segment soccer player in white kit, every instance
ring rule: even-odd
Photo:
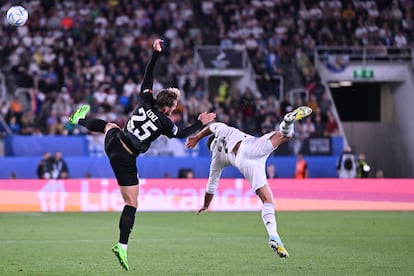
[[[269,236],[269,245],[279,257],[286,258],[290,256],[284,245],[278,233],[272,192],[268,185],[265,168],[266,161],[270,154],[281,144],[288,141],[293,137],[294,131],[294,122],[310,115],[312,111],[310,107],[302,106],[291,112],[286,114],[283,121],[280,125],[279,131],[275,131],[265,134],[260,137],[255,137],[247,134],[238,129],[219,122],[211,123],[194,136],[189,137],[186,142],[186,146],[191,149],[204,137],[211,135],[208,140],[208,146],[212,154],[209,176],[205,194],[203,207],[198,210],[197,214],[207,210],[214,196],[215,192],[218,188],[219,179],[224,168],[228,166],[234,166],[241,172],[263,203],[261,214],[264,224]]]

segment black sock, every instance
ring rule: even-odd
[[[122,213],[120,219],[119,223],[120,235],[119,242],[123,244],[128,244],[129,236],[132,230],[134,224],[136,209],[135,207],[127,205],[125,205]]]
[[[100,119],[86,118],[84,119],[79,119],[78,124],[83,126],[87,128],[87,129],[91,131],[105,133],[105,127],[107,123],[106,121]]]

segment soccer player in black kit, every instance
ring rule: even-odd
[[[114,123],[92,118],[85,118],[90,108],[89,105],[82,105],[69,119],[69,123],[82,125],[91,131],[105,133],[105,150],[118,183],[125,205],[120,218],[119,225],[120,233],[119,242],[112,249],[124,269],[129,270],[127,258],[127,247],[129,236],[134,224],[135,215],[138,205],[139,185],[136,159],[139,154],[147,151],[153,141],[161,135],[165,135],[170,138],[184,138],[195,132],[215,119],[216,113],[201,113],[196,123],[184,129],[180,129],[173,123],[169,117],[176,107],[180,91],[176,88],[167,88],[160,91],[154,100],[152,92],[153,80],[153,73],[156,62],[161,53],[163,40],[157,38],[153,43],[153,52],[146,66],[138,103],[123,129]]]

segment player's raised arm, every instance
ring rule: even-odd
[[[199,141],[204,137],[208,136],[209,135],[213,133],[211,131],[208,125],[199,132],[195,135],[188,138],[185,144],[188,149],[190,149],[194,148]]]
[[[197,215],[204,211],[208,210],[210,204],[214,197],[214,195],[218,188],[220,178],[224,167],[223,166],[218,159],[212,157],[212,161],[210,165],[210,168],[208,180],[205,193],[203,206],[197,211]]]
[[[198,119],[195,123],[188,127],[183,129],[180,129],[175,136],[177,138],[185,138],[187,137],[198,130],[204,125],[211,123],[216,117],[216,113],[211,112],[211,113],[202,112],[198,117]]]
[[[141,93],[152,93],[153,81],[153,72],[157,61],[160,54],[162,50],[162,43],[165,42],[161,39],[156,39],[153,43],[153,50],[154,50],[149,60],[145,69],[143,82],[141,86]]]
[[[162,50],[162,43],[165,41],[161,39],[155,39],[152,46],[153,46],[154,51],[159,52],[163,51]]]
[[[204,201],[203,206],[198,210],[196,214],[198,215],[202,212],[208,210],[210,204],[214,196],[214,194],[211,194],[207,192],[205,192]]]

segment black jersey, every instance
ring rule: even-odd
[[[178,138],[182,138],[186,137],[198,129],[202,127],[201,121],[198,121],[190,127],[180,130],[171,120],[168,116],[158,110],[155,106],[155,100],[152,93],[153,79],[153,73],[156,62],[160,54],[158,51],[154,51],[146,67],[137,105],[128,120],[120,135],[120,139],[127,144],[130,149],[136,154],[143,153],[147,151],[153,141],[161,135],[165,135],[170,138],[176,137]]]

